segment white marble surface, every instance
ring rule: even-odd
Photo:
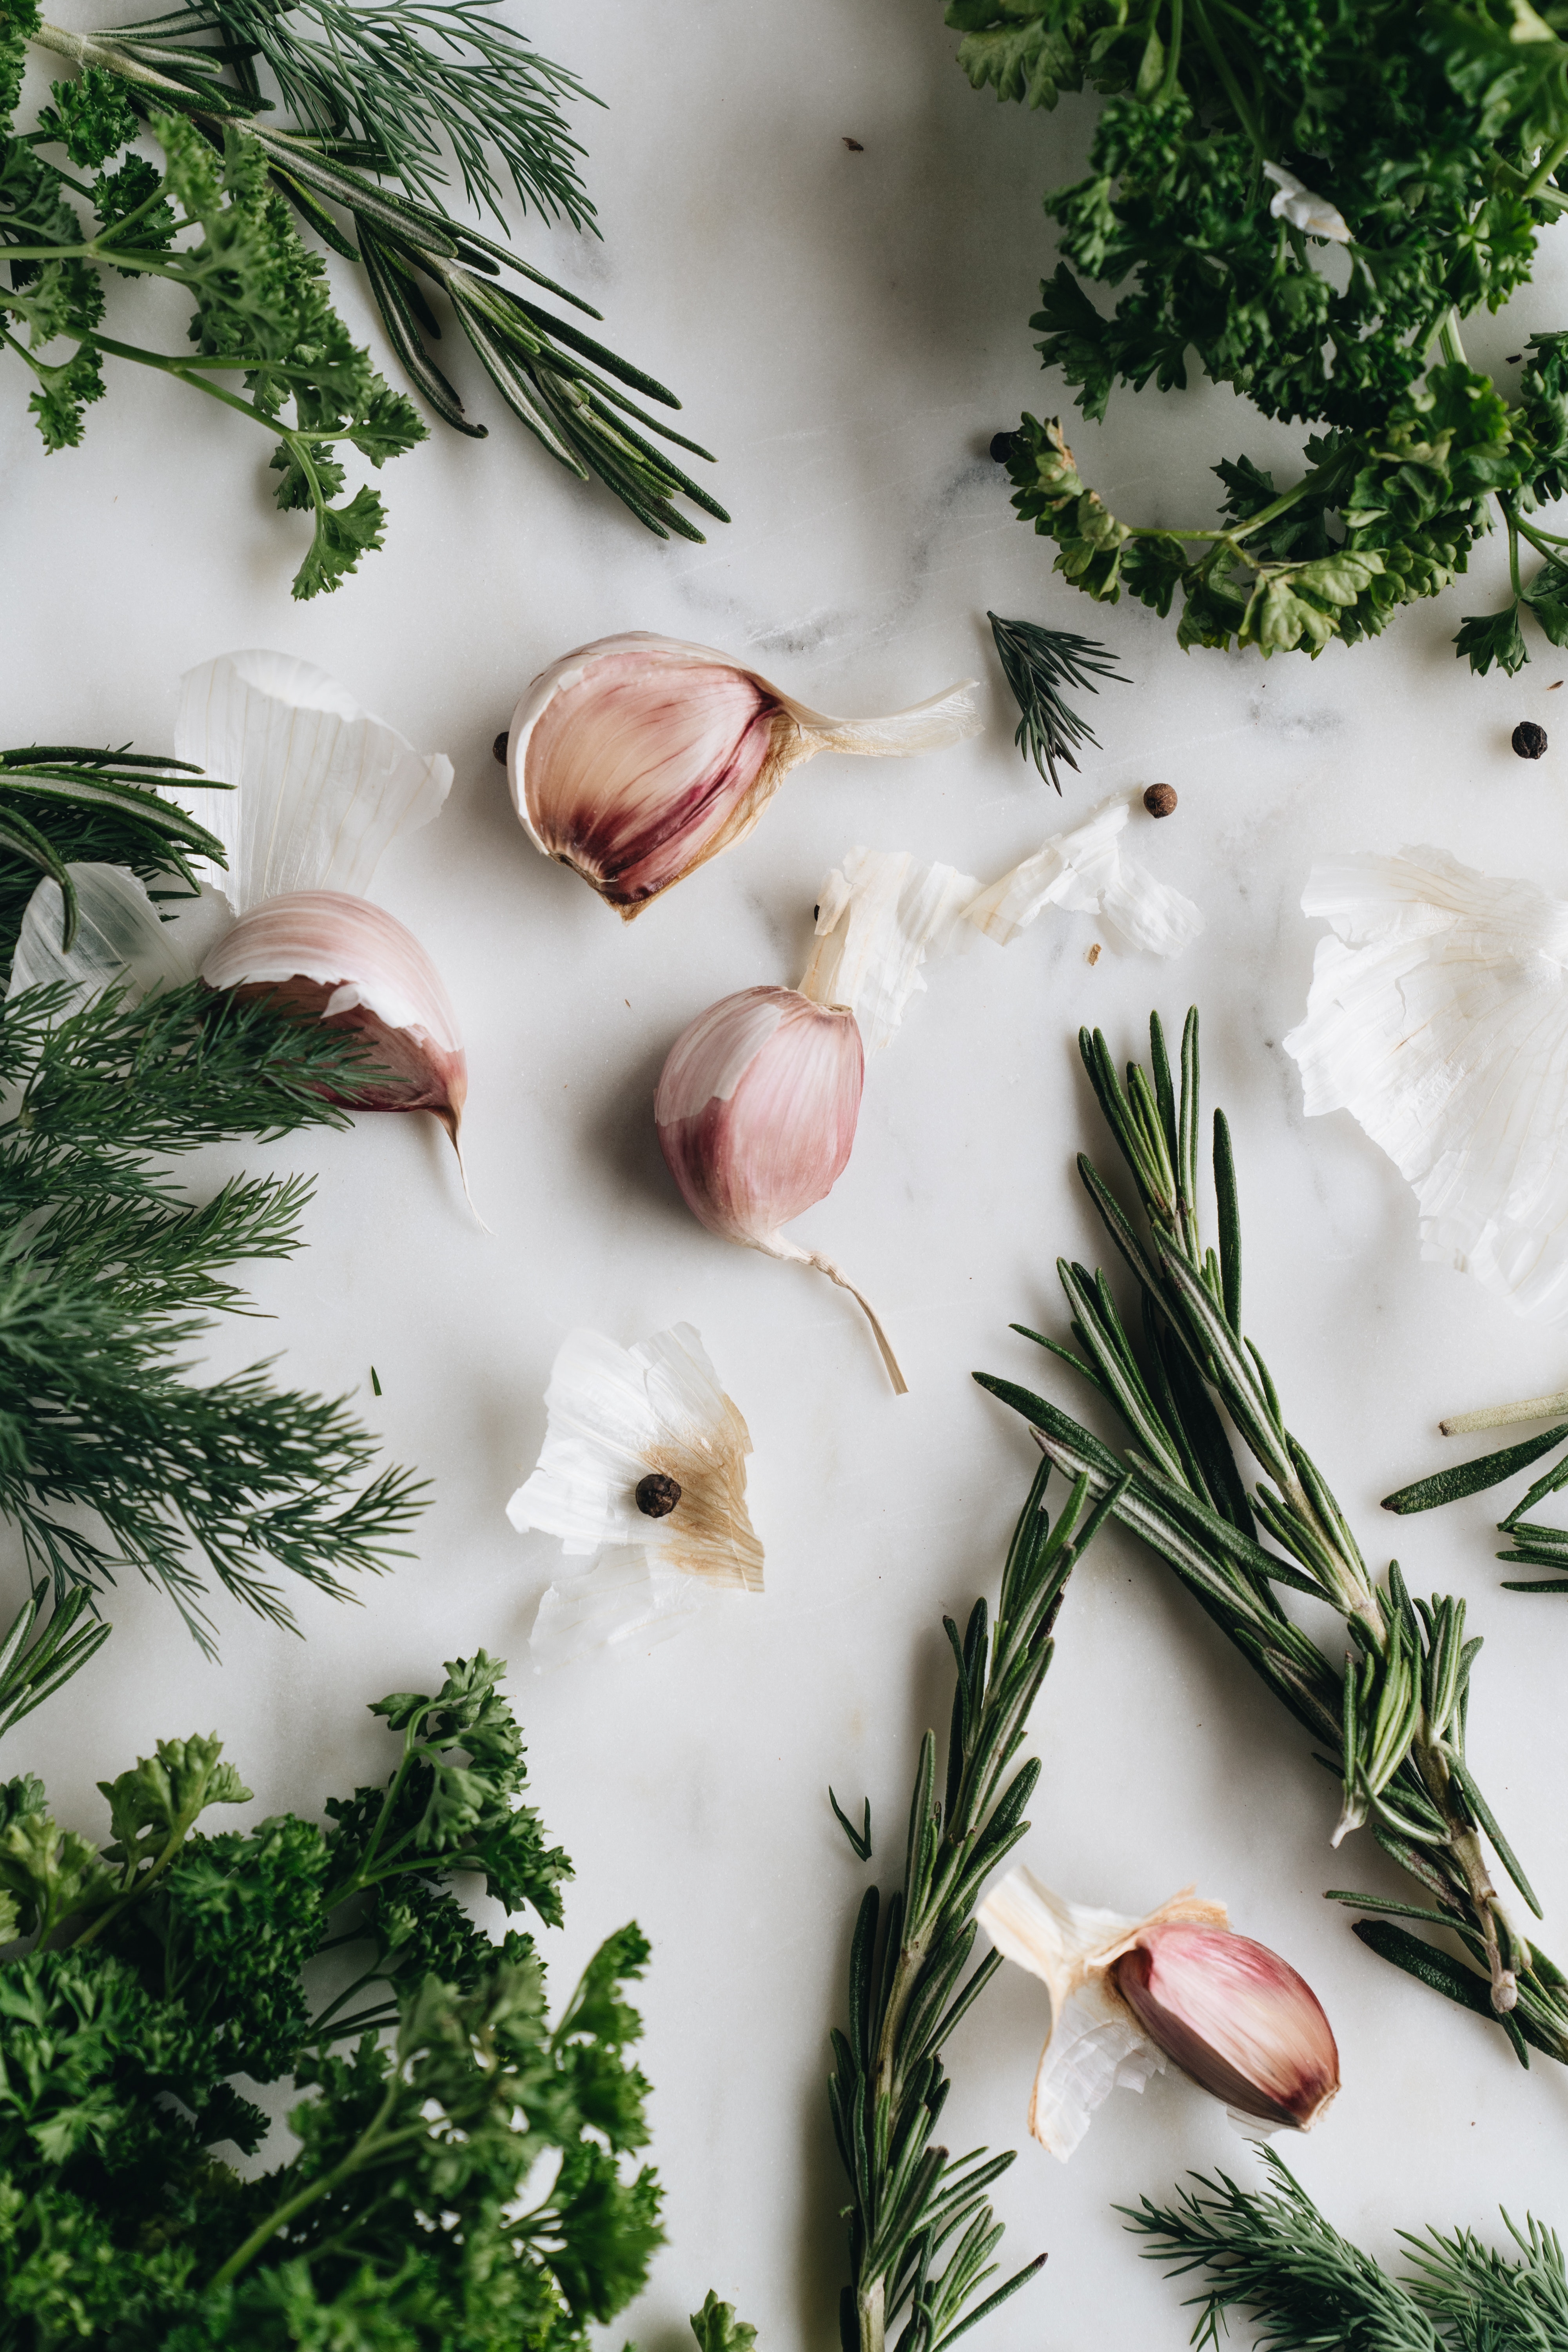
[[[1394,1535],[1376,1497],[1448,1457],[1438,1412],[1562,1382],[1568,1337],[1523,1325],[1463,1277],[1419,1262],[1410,1195],[1346,1117],[1305,1125],[1281,1037],[1302,1009],[1314,938],[1296,902],[1317,849],[1433,840],[1481,866],[1567,887],[1565,658],[1477,683],[1450,656],[1458,615],[1496,601],[1500,546],[1460,590],[1347,656],[1189,657],[1141,610],[1094,611],[1054,582],[984,446],[1023,404],[1051,413],[1026,321],[1050,251],[1037,196],[1074,170],[1087,113],[1028,119],[968,91],[934,0],[535,1],[525,23],[611,104],[581,121],[606,242],[541,237],[531,249],[601,303],[612,341],[677,384],[736,520],[700,548],[660,546],[508,429],[472,367],[457,372],[499,429],[482,448],[445,434],[387,471],[390,546],[335,598],[299,609],[285,593],[298,550],[244,428],[141,379],[116,382],[79,452],[44,459],[10,374],[1,428],[3,737],[168,742],[179,671],[226,646],[268,644],[309,655],[458,772],[447,813],[386,858],[377,893],[430,947],[464,1015],[472,1070],[468,1162],[489,1235],[468,1220],[434,1127],[387,1117],[286,1148],[278,1163],[319,1171],[306,1254],[255,1281],[274,1322],[224,1330],[215,1368],[281,1348],[291,1381],[359,1391],[364,1415],[437,1482],[416,1554],[350,1610],[301,1600],[302,1643],[222,1609],[223,1666],[204,1665],[163,1600],[127,1585],[104,1658],[6,1756],[44,1771],[69,1819],[99,1821],[94,1786],[159,1736],[219,1726],[264,1811],[300,1807],[383,1768],[384,1738],[360,1706],[481,1643],[510,1657],[539,1804],[578,1864],[563,1933],[546,1935],[558,1991],[600,1935],[634,1914],[653,1937],[646,2056],[670,2238],[645,2296],[605,2339],[671,2352],[710,2284],[760,2325],[767,2352],[834,2344],[840,2195],[823,2088],[860,1872],[826,1811],[825,1783],[869,1798],[890,1867],[920,1730],[947,1709],[940,1616],[994,1589],[1032,1450],[969,1371],[1044,1372],[1008,1320],[1058,1321],[1053,1259],[1097,1248],[1070,1164],[1095,1132],[1071,1043],[1080,1020],[1135,1051],[1148,1007],[1204,1006],[1206,1078],[1237,1129],[1247,1237],[1247,1315],[1302,1434],[1379,1558]],[[1158,1564],[1112,1538],[1079,1571],[1031,1741],[1045,1766],[1024,1859],[1070,1894],[1132,1909],[1193,1879],[1308,1974],[1341,2039],[1343,2096],[1294,2159],[1335,2221],[1388,2256],[1400,2223],[1492,2224],[1499,2202],[1562,2221],[1568,2079],[1374,1962],[1321,1890],[1382,1875],[1373,1852],[1328,1852],[1335,1793],[1298,1732]],[[713,997],[799,973],[816,883],[849,845],[903,847],[989,876],[1056,828],[1059,807],[1018,760],[983,618],[986,605],[1101,635],[1134,678],[1093,707],[1104,750],[1068,788],[1068,815],[1118,785],[1170,780],[1182,808],[1144,842],[1157,868],[1204,904],[1211,928],[1179,968],[1088,953],[1093,920],[1049,914],[1022,941],[942,970],[871,1074],[852,1166],[798,1232],[839,1256],[879,1303],[903,1352],[913,1392],[895,1402],[851,1306],[820,1281],[710,1239],[674,1198],[651,1135],[650,1092],[668,1043]],[[489,750],[523,683],[570,645],[633,626],[730,646],[821,707],[874,711],[981,674],[989,732],[952,754],[905,766],[822,760],[790,783],[753,839],[626,929],[525,841]],[[507,1526],[503,1504],[538,1445],[551,1357],[575,1322],[630,1340],[682,1318],[695,1321],[751,1425],[769,1590],[647,1657],[533,1678],[525,1633],[557,1553]],[[1168,2189],[1187,2166],[1251,2167],[1218,2107],[1177,2078],[1111,2101],[1068,2170],[1024,2138],[1044,1995],[1009,1973],[952,2043],[953,2143],[1022,2147],[997,2196],[1014,2263],[1048,2247],[1045,2278],[986,2327],[993,2352],[1180,2347],[1180,2297],[1123,2238],[1111,2202]],[[1462,1591],[1487,1641],[1471,1715],[1474,1759],[1568,1943],[1562,1688],[1568,1609],[1501,1593],[1485,1498],[1397,1531],[1415,1588]],[[1217,456],[1285,454],[1290,439],[1209,390],[1117,399],[1109,427],[1073,435],[1089,478],[1146,520],[1194,512]],[[1489,362],[1565,316],[1561,264],[1545,256],[1535,289],[1470,339]],[[1507,749],[1525,714],[1563,739],[1533,768]]]

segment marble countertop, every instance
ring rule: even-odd
[[[224,648],[269,645],[308,656],[458,773],[447,812],[385,857],[375,892],[427,945],[462,1013],[472,1078],[465,1141],[481,1232],[432,1122],[390,1118],[209,1160],[314,1171],[306,1252],[253,1282],[271,1321],[215,1335],[215,1370],[280,1350],[291,1383],[338,1391],[436,1485],[416,1553],[350,1608],[299,1595],[302,1642],[221,1607],[222,1666],[205,1664],[165,1601],[132,1581],[112,1595],[113,1643],[69,1694],[6,1745],[85,1828],[100,1818],[95,1787],[159,1737],[218,1727],[263,1811],[300,1808],[385,1768],[365,1703],[481,1644],[510,1657],[538,1805],[577,1865],[563,1930],[543,1935],[557,1996],[598,1938],[634,1915],[652,1938],[645,2056],[669,2238],[645,2294],[605,2338],[673,2352],[710,2284],[760,2326],[765,2352],[835,2344],[841,2192],[825,2104],[827,2048],[862,1881],[825,1796],[870,1797],[881,1864],[893,1865],[920,1734],[949,1704],[942,1615],[991,1594],[1033,1460],[1023,1429],[969,1381],[976,1366],[1063,1390],[1009,1321],[1058,1326],[1054,1259],[1096,1251],[1072,1157],[1100,1140],[1072,1042],[1081,1022],[1137,1053],[1149,1010],[1202,1006],[1205,1087],[1233,1119],[1246,1219],[1247,1315],[1303,1437],[1380,1561],[1394,1531],[1377,1497],[1451,1457],[1439,1413],[1563,1383],[1568,1343],[1418,1253],[1413,1196],[1346,1114],[1307,1123],[1282,1038],[1302,1012],[1316,933],[1298,899],[1320,850],[1433,842],[1489,870],[1568,886],[1566,656],[1478,682],[1451,657],[1459,615],[1496,602],[1505,551],[1490,545],[1458,593],[1405,614],[1381,643],[1319,659],[1180,654],[1172,625],[1077,599],[1011,514],[992,432],[1064,397],[1039,372],[1026,320],[1053,250],[1037,199],[1084,152],[1088,110],[1030,117],[970,92],[934,0],[535,2],[521,21],[609,103],[578,121],[605,241],[542,234],[526,249],[603,309],[610,342],[677,386],[734,521],[700,546],[662,545],[550,465],[458,358],[489,443],[442,434],[385,472],[389,544],[338,595],[301,608],[286,593],[300,545],[243,431],[142,379],[116,383],[78,451],[45,459],[13,382],[0,423],[4,738],[169,743],[179,673]],[[1340,2038],[1345,2089],[1321,2129],[1286,2152],[1338,2225],[1391,2260],[1400,2225],[1495,2226],[1498,2205],[1559,2222],[1568,2077],[1377,1963],[1322,1888],[1386,1879],[1365,1837],[1330,1854],[1335,1791],[1300,1733],[1158,1563],[1112,1534],[1077,1572],[1029,1742],[1044,1767],[1021,1859],[1068,1894],[1133,1911],[1194,1880],[1316,1987]],[[909,850],[990,877],[1112,790],[1162,780],[1181,805],[1139,848],[1206,913],[1207,932],[1177,965],[1092,950],[1094,918],[1049,912],[1017,943],[942,967],[870,1072],[853,1162],[796,1235],[835,1254],[876,1300],[903,1354],[911,1393],[894,1399],[852,1305],[816,1278],[712,1240],[681,1209],[654,1143],[650,1095],[668,1043],[713,998],[800,973],[818,884],[851,845]],[[726,646],[820,708],[870,713],[980,677],[987,731],[948,754],[905,763],[821,759],[788,783],[753,838],[626,928],[524,838],[489,748],[528,678],[569,646],[632,627]],[[749,1423],[768,1587],[648,1654],[533,1675],[526,1634],[559,1548],[508,1526],[505,1501],[538,1451],[551,1360],[575,1324],[626,1340],[692,1321]],[[951,2043],[952,2143],[1020,2148],[995,2197],[1013,2266],[1047,2248],[1045,2276],[985,2326],[991,2352],[1181,2347],[1183,2293],[1139,2258],[1111,2208],[1198,2168],[1254,2169],[1219,2107],[1175,2075],[1110,2102],[1065,2169],[1025,2135],[1045,1991],[1009,1969]],[[1396,1529],[1414,1589],[1462,1591],[1486,1643],[1470,1717],[1476,1770],[1531,1871],[1565,1957],[1568,1609],[1501,1592],[1486,1497]],[[1112,507],[1190,512],[1222,453],[1289,463],[1292,436],[1213,388],[1125,395],[1074,444]],[[1089,713],[1101,742],[1058,803],[1016,756],[985,608],[1101,636],[1134,683],[1106,687]],[[1469,336],[1487,365],[1568,315],[1560,249],[1510,310]],[[1509,730],[1529,715],[1562,739],[1535,766],[1510,755]],[[366,304],[337,272],[344,311],[368,332]]]

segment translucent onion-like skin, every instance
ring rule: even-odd
[[[431,1110],[456,1139],[467,1088],[466,1058],[454,1010],[437,969],[417,940],[390,914],[363,898],[337,892],[300,892],[271,898],[240,919],[207,956],[200,975],[207,986],[249,998],[266,996],[286,1010],[363,1035],[371,1060],[389,1076],[345,1097],[356,1109]]]
[[[1278,2126],[1309,2130],[1340,2088],[1338,2052],[1327,2017],[1306,1981],[1282,1958],[1254,1941],[1223,1929],[1180,1923],[1150,1927],[1114,1966],[1116,1986],[1150,2038],[1200,2085],[1242,2114]]]
[[[659,1081],[655,1108],[661,1150],[687,1204],[703,1225],[717,1234],[774,1253],[777,1231],[825,1196],[841,1173],[852,1150],[864,1080],[864,1051],[858,1025],[847,1009],[816,1004],[795,990],[763,985],[724,999],[696,1018],[672,1047]]]

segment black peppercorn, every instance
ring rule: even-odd
[[[503,730],[495,737],[492,748],[494,758],[498,763],[504,765],[507,761],[509,743],[509,731]]]
[[[1173,788],[1167,783],[1156,783],[1147,788],[1142,795],[1143,805],[1151,816],[1163,819],[1174,811],[1178,803],[1178,797]]]
[[[1522,720],[1514,730],[1510,739],[1513,751],[1520,757],[1530,760],[1538,760],[1543,756],[1549,747],[1546,730],[1535,720]]]
[[[1000,431],[992,437],[989,446],[989,455],[994,462],[1003,465],[1007,464],[1012,457],[1016,436],[1011,431]]]
[[[680,1500],[682,1489],[675,1479],[664,1473],[650,1473],[639,1481],[635,1490],[635,1499],[639,1512],[652,1518],[659,1518],[668,1515]]]

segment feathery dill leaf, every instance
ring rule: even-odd
[[[1144,2258],[1170,2264],[1169,2276],[1205,2275],[1205,2284],[1187,2303],[1197,2314],[1190,2341],[1218,2350],[1233,2314],[1246,2314],[1269,2352],[1317,2352],[1329,2345],[1358,2347],[1358,2352],[1503,2352],[1503,2347],[1547,2347],[1563,2342],[1568,2326],[1568,2280],[1557,2235],[1531,2219],[1522,2232],[1502,2216],[1518,2254],[1511,2257],[1484,2247],[1471,2231],[1402,2233],[1412,2273],[1398,2281],[1331,2227],[1277,2153],[1258,2147],[1270,2186],[1261,2192],[1242,2188],[1229,2175],[1200,2176],[1163,2207],[1144,2197],[1137,2208],[1120,2208],[1132,2231],[1150,2240]]]
[[[1041,777],[1061,793],[1058,761],[1078,771],[1075,749],[1083,743],[1098,750],[1098,739],[1063,699],[1059,689],[1065,685],[1095,692],[1097,677],[1131,683],[1113,668],[1113,658],[1104,647],[1074,633],[1025,622],[1005,620],[988,611],[994,644],[1006,680],[1022,714],[1013,740],[1026,760],[1032,759]]]

